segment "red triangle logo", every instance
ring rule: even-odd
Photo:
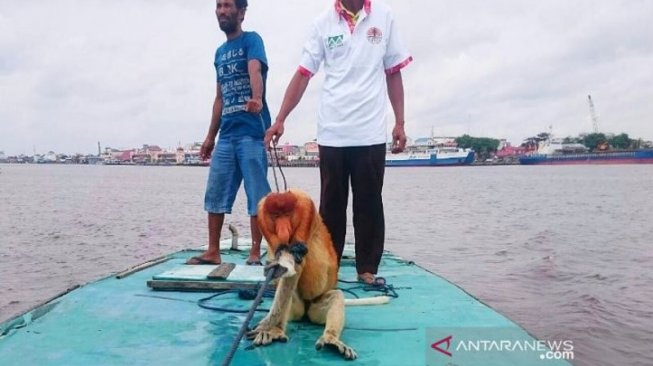
[[[431,343],[431,348],[446,355],[450,357],[452,357],[452,353],[448,351],[450,347],[452,338],[451,334],[450,336],[444,338],[432,344]],[[441,347],[439,346],[446,342],[446,349],[440,348]]]

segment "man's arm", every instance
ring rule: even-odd
[[[406,137],[404,127],[404,93],[402,77],[400,71],[396,71],[396,72],[386,75],[386,79],[388,94],[395,116],[395,125],[392,132],[393,143],[392,144],[392,153],[397,153],[401,152],[405,149],[406,141]]]
[[[266,132],[264,140],[264,146],[269,147],[272,140],[276,146],[276,144],[284,132],[284,126],[285,120],[291,112],[299,103],[307,87],[310,80],[310,77],[303,74],[299,71],[297,71],[291,80],[285,92],[281,107],[274,124]]]
[[[257,114],[261,111],[263,106],[262,102],[263,92],[263,85],[262,68],[261,63],[258,59],[253,59],[248,61],[248,72],[251,88],[251,99],[247,102],[246,107],[246,111],[252,113]]]
[[[214,147],[215,143],[215,139],[219,130],[220,126],[221,117],[223,104],[220,85],[218,82],[216,89],[216,94],[213,105],[212,111],[212,115],[208,133],[201,147],[200,152],[200,159],[206,160],[210,157]]]

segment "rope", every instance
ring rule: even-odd
[[[229,352],[223,361],[222,366],[228,366],[232,360],[238,348],[238,346],[248,328],[250,322],[258,306],[261,302],[264,294],[268,285],[272,279],[282,275],[285,272],[279,272],[280,264],[265,267],[267,277],[259,289],[255,299],[242,325],[236,338],[233,343]],[[282,249],[287,250],[293,254],[296,263],[301,263],[307,249],[303,243],[295,243],[289,247],[287,246],[280,246],[275,253],[275,257],[278,261]]]
[[[354,295],[357,299],[359,297],[352,290],[362,290],[366,292],[379,292],[383,295],[388,296],[394,298],[398,298],[399,296],[395,290],[397,289],[391,284],[387,284],[382,276],[375,279],[377,282],[370,284],[362,284],[361,282],[357,281],[338,280],[338,282],[349,284],[359,284],[359,286],[355,286],[346,288],[339,287],[340,290]]]
[[[256,311],[270,311],[267,309],[257,309],[262,301],[264,295],[270,296],[275,294],[267,290],[267,286],[275,275],[278,267],[272,267],[267,272],[265,281],[261,285],[242,325],[227,355],[221,365],[224,366],[229,366],[242,339],[243,338]],[[361,289],[366,292],[373,291],[381,292],[387,296],[397,298],[398,294],[394,290],[393,285],[381,284],[376,284],[350,287],[342,290],[358,297],[353,291],[355,289]],[[244,313],[244,310],[207,306],[205,302],[219,296],[229,293],[237,293],[243,298],[243,294],[241,290],[229,290],[198,300],[198,306],[208,309],[234,313]],[[413,328],[393,329],[365,328],[348,328],[364,331],[395,331],[399,330],[403,331],[410,330],[414,330]],[[339,280],[339,282],[346,283],[352,283],[351,281]],[[298,247],[301,245],[294,245]]]
[[[271,165],[274,178],[275,185],[276,187],[276,191],[279,192],[279,186],[276,173],[275,165],[273,164]],[[278,158],[276,150],[276,144],[277,143],[273,142],[273,150],[276,157],[276,162],[278,167],[279,161],[278,163]]]
[[[264,294],[268,285],[274,276],[276,271],[276,267],[269,270],[267,274],[264,282],[260,288],[248,313],[243,324],[240,329],[238,334],[231,347],[227,355],[223,361],[221,366],[228,366],[231,362],[238,348],[239,344],[248,328],[250,322],[258,306],[261,302]]]
[[[239,299],[247,300],[251,300],[255,299],[258,292],[253,290],[245,289],[233,289],[231,290],[225,290],[211,296],[201,299],[197,301],[197,305],[205,309],[229,313],[236,313],[245,314],[249,312],[249,309],[238,309],[209,305],[206,303],[220,296],[228,294],[238,294]],[[263,297],[274,298],[274,290],[266,290],[263,295]],[[269,309],[258,309],[258,308],[254,311],[263,312],[269,312]]]
[[[276,141],[272,140],[273,144],[273,150],[275,158],[276,163],[276,167],[279,171],[283,179],[284,187],[284,191],[288,191],[286,178],[280,165],[279,160],[277,149],[277,145]],[[272,168],[276,190],[278,192],[280,192],[278,181],[276,173],[275,165],[273,161]],[[263,120],[261,113],[258,114],[260,120],[264,135],[265,135],[266,131],[265,124]]]
[[[282,176],[284,185],[284,191],[288,191],[286,178],[284,173],[279,162],[278,152],[276,146],[277,148],[277,143],[273,141],[273,149],[275,157],[276,162],[276,166]],[[275,180],[275,184],[277,189],[277,192],[279,192],[279,188],[275,171],[275,169],[274,164],[272,167]]]

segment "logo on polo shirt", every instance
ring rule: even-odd
[[[370,43],[374,44],[378,44],[381,42],[383,34],[381,30],[376,27],[372,27],[368,29],[367,34],[367,38]]]
[[[343,46],[344,42],[344,35],[339,35],[337,36],[332,36],[327,38],[327,45],[329,49],[332,49]]]

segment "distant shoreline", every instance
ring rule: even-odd
[[[0,162],[0,164],[11,165],[87,165],[110,166],[122,166],[145,167],[209,167],[209,164],[169,164],[163,163],[159,164],[155,163],[149,163],[145,164],[139,163],[98,163],[94,164],[82,163],[74,163],[54,162],[42,163],[20,162]],[[319,161],[315,160],[298,160],[296,161],[282,161],[280,165],[284,168],[319,168]],[[492,161],[490,162],[476,161],[466,166],[494,166],[521,165],[517,159],[512,161]],[[268,165],[269,167],[276,166],[272,161]],[[429,166],[425,166],[426,168],[430,168]]]

